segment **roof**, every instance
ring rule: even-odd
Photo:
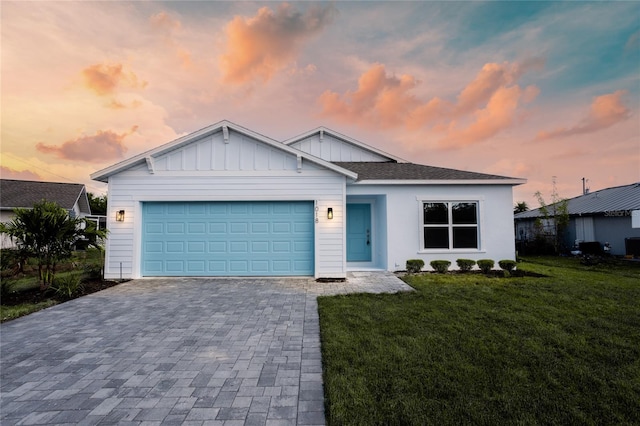
[[[90,214],[90,209],[84,184],[31,181],[20,180],[0,179],[0,209],[5,210],[11,210],[15,208],[31,208],[36,203],[44,199],[55,202],[64,209],[71,210],[77,202],[81,211]]]
[[[107,182],[109,177],[136,165],[146,162],[148,158],[152,159],[160,156],[196,141],[204,137],[221,131],[228,135],[229,129],[245,135],[278,149],[300,157],[339,173],[355,179],[355,174],[334,164],[298,150],[280,142],[226,120],[223,120],[219,122],[169,142],[156,148],[152,149],[91,174],[91,179],[104,182]]]
[[[408,183],[405,181],[414,181],[418,182],[429,181],[433,183],[441,182],[446,183],[486,183],[519,184],[525,183],[525,180],[502,176],[465,171],[431,166],[411,163],[381,162],[335,162],[339,166],[357,173],[358,177],[357,181],[402,181],[400,183]]]
[[[407,162],[407,161],[399,157],[393,155],[345,135],[325,127],[321,126],[284,141],[282,142],[286,145],[292,145],[309,137],[316,134],[320,134],[321,138],[325,135],[329,135],[339,140],[341,140],[365,150],[396,162],[403,163]]]
[[[569,215],[588,215],[603,214],[607,212],[612,212],[640,210],[640,181],[627,185],[604,189],[590,193],[567,200],[568,211]],[[522,219],[542,217],[543,215],[539,208],[532,210],[516,214],[514,219]]]

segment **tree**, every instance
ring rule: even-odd
[[[87,195],[92,215],[107,215],[107,194],[100,196],[96,196],[92,193],[90,191]]]
[[[560,198],[557,192],[554,178],[553,185],[553,190],[551,195],[553,204],[547,205],[540,191],[536,192],[535,195],[540,205],[540,211],[543,217],[543,221],[536,221],[536,227],[540,231],[544,229],[544,223],[548,224],[551,229],[551,233],[553,238],[553,245],[555,253],[559,254],[561,250],[561,238],[568,226],[570,220],[568,210],[568,200]]]
[[[11,222],[0,224],[0,232],[12,237],[19,250],[23,250],[30,255],[37,258],[40,284],[40,290],[46,290],[53,282],[58,262],[71,257],[75,245],[78,241],[82,240],[90,246],[99,247],[102,239],[106,236],[106,231],[97,230],[94,222],[81,218],[71,218],[67,211],[53,202],[43,200],[30,208],[20,208],[14,209],[15,217]]]
[[[524,212],[529,211],[529,207],[526,202],[522,201],[524,202],[518,202],[514,207],[514,214],[520,213]]]

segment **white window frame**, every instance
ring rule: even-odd
[[[484,222],[484,197],[463,197],[452,199],[435,198],[425,197],[417,197],[418,205],[419,237],[419,245],[418,253],[480,253],[484,252],[483,226]],[[475,226],[477,227],[477,248],[425,248],[424,230],[425,226],[424,221],[424,203],[446,203],[448,206],[448,222],[446,225],[448,229],[449,243],[449,247],[453,247],[452,216],[452,212],[451,205],[455,203],[475,203],[477,207],[477,222]]]

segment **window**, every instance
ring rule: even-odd
[[[423,249],[479,249],[478,214],[478,202],[423,202]]]

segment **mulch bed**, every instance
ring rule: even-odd
[[[52,299],[63,302],[71,299],[58,297],[50,291],[45,291],[43,292],[38,289],[33,289],[33,290],[11,293],[2,298],[1,304],[7,306],[13,306],[25,303],[38,303],[47,300]],[[119,284],[123,281],[114,281],[96,280],[83,283],[84,290],[73,297],[72,299],[90,294]]]

